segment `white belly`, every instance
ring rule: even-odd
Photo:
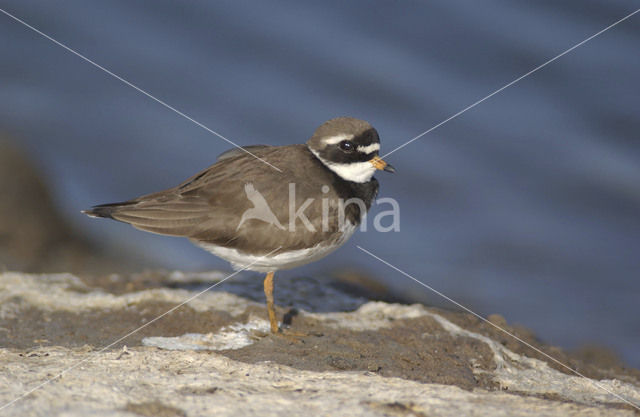
[[[340,240],[331,244],[320,243],[314,247],[284,252],[269,256],[258,255],[253,255],[230,248],[226,248],[221,246],[200,242],[193,240],[192,242],[215,255],[230,262],[233,268],[237,270],[244,269],[261,272],[271,272],[279,270],[292,268],[316,261],[326,256],[343,245],[353,234],[357,227],[348,223]]]

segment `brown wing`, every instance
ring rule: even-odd
[[[322,185],[335,185],[336,177],[329,171],[324,169],[303,144],[280,147],[263,147],[252,149],[253,153],[282,170],[278,171],[245,153],[230,154],[178,186],[164,191],[148,195],[126,202],[94,207],[87,214],[99,217],[107,217],[128,223],[139,229],[160,234],[185,237],[214,244],[255,252],[268,251],[279,246],[284,250],[302,249],[311,246],[320,239],[334,240],[339,238],[337,223],[339,194],[332,188],[330,192],[321,195]],[[251,201],[246,188],[247,184],[261,195],[277,222],[271,222],[249,217],[240,225],[244,213],[256,206],[255,201]],[[290,198],[293,199],[294,212],[310,200],[303,212],[311,225],[306,224],[299,216],[290,226],[289,218]],[[290,184],[295,184],[295,198],[289,196]],[[323,197],[328,201],[324,204],[319,196]],[[323,211],[327,220],[323,223]]]

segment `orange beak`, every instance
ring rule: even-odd
[[[381,158],[379,156],[375,156],[374,158],[369,161],[375,168],[379,170],[383,170],[387,172],[393,173],[395,172],[395,168],[386,162]]]

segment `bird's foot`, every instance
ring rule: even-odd
[[[285,328],[280,328],[278,332],[274,334],[291,342],[296,343],[304,343],[303,339],[310,336],[310,334],[302,332],[293,331],[289,329]]]

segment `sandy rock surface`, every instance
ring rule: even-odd
[[[473,316],[413,305],[368,301],[366,297],[345,291],[330,282],[308,279],[284,279],[276,282],[276,298],[280,319],[290,324],[288,336],[271,335],[260,295],[260,278],[247,274],[203,292],[226,276],[222,273],[189,274],[177,272],[91,278],[62,274],[34,275],[4,271],[0,279],[0,416],[85,416],[324,415],[419,416],[479,415],[558,416],[640,415],[630,403],[640,405],[640,372],[617,363],[588,361],[538,342],[527,330],[507,325],[502,317],[492,316],[491,321],[584,375],[580,377]],[[296,315],[288,306],[303,307]]]

